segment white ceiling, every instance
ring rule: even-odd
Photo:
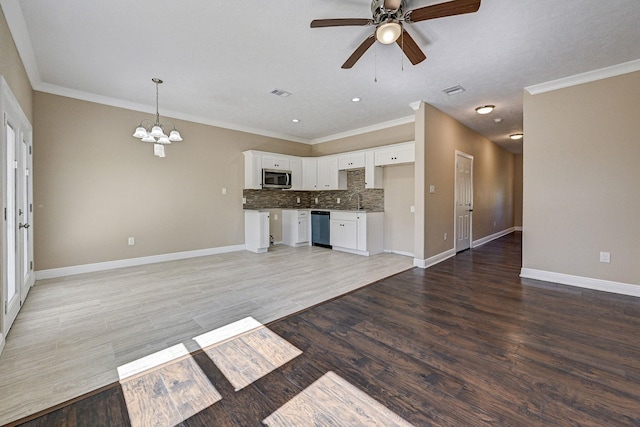
[[[348,17],[371,18],[369,0],[216,1],[206,0],[0,0],[29,77],[35,89],[154,113],[155,88],[150,78],[159,76],[165,83],[160,88],[160,114],[311,143],[321,142],[346,133],[386,124],[410,122],[414,114],[409,105],[421,99],[512,151],[520,152],[522,143],[509,141],[508,134],[522,130],[522,88],[640,58],[640,0],[483,0],[478,13],[409,24],[406,28],[427,55],[427,60],[413,67],[396,45],[375,44],[350,71],[339,68],[358,45],[374,31],[371,27],[309,28],[311,19]],[[474,107],[484,104],[496,104],[496,110],[486,117],[475,114]],[[442,0],[407,0],[407,10],[438,3]],[[467,92],[451,97],[441,90],[460,84]],[[293,93],[282,99],[269,92],[276,87]],[[358,104],[350,101],[356,96],[363,99]]]

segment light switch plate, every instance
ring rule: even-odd
[[[429,192],[433,194],[434,192],[435,194],[435,185],[430,185],[429,188]]]
[[[603,263],[610,263],[610,252],[600,252],[600,262]]]

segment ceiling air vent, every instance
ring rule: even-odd
[[[465,92],[465,89],[462,87],[458,85],[452,87],[444,89],[443,92],[449,96],[459,94]]]
[[[291,95],[291,93],[284,90],[278,89],[274,89],[269,93],[285,98]]]

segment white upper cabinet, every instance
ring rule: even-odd
[[[290,163],[290,159],[286,157],[282,156],[272,155],[268,155],[262,154],[262,168],[266,169],[285,170],[291,170]]]
[[[387,147],[375,150],[375,166],[394,165],[394,164],[411,163],[415,162],[415,143],[411,142],[412,143],[400,144],[395,146]]]
[[[338,156],[338,170],[345,170],[363,168],[365,167],[365,152],[359,152],[357,153],[351,153]]]
[[[318,190],[318,162],[317,158],[302,158],[302,186],[303,190]]]
[[[303,190],[303,172],[302,159],[298,158],[289,158],[289,163],[291,174],[291,183],[292,185],[291,190]]]
[[[338,168],[338,156],[327,156],[318,158],[318,190],[346,190],[347,186],[346,171],[340,171]]]

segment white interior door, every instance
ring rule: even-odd
[[[456,152],[455,201],[455,251],[459,252],[470,248],[472,236],[473,200],[473,157],[463,153]]]
[[[18,129],[7,117],[5,112],[4,128],[5,162],[5,194],[6,198],[4,210],[5,226],[4,257],[5,273],[3,280],[2,333],[6,336],[18,313],[21,303],[21,287],[19,283],[17,271],[19,250],[18,249],[18,226],[16,222],[17,169],[16,154],[16,147],[18,139]]]
[[[2,212],[0,216],[3,220],[2,237],[2,275],[0,319],[0,338],[4,337],[10,329],[27,294],[35,279],[33,272],[33,230],[31,226],[33,209],[32,190],[32,159],[31,126],[4,79],[0,77],[1,89],[1,106],[3,121],[2,133],[1,170],[0,177],[2,181]]]

